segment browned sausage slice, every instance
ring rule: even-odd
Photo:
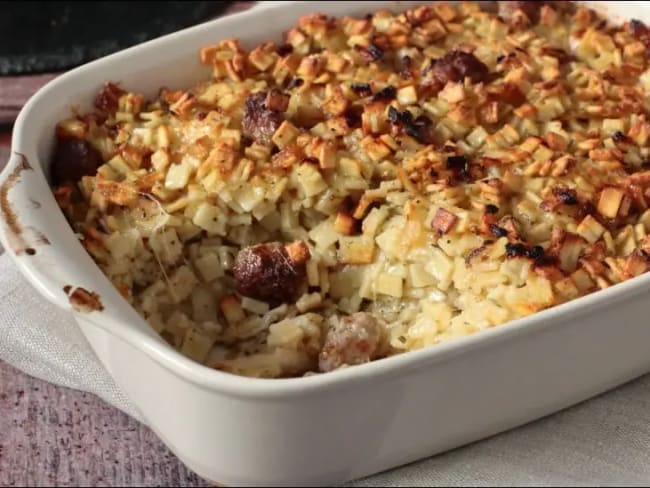
[[[236,256],[233,271],[236,282],[237,290],[242,295],[275,304],[294,300],[304,280],[306,273],[306,262],[310,256],[308,248],[304,242],[300,241],[287,245],[277,242],[260,244],[244,248]]]
[[[104,163],[100,152],[96,149],[86,140],[75,138],[64,137],[58,139],[51,169],[52,183],[56,186],[69,182],[76,183],[84,176],[94,176],[98,168]]]
[[[283,120],[282,112],[286,110],[290,98],[276,89],[266,92],[260,92],[252,94],[248,97],[245,103],[244,117],[242,123],[242,131],[245,136],[261,144],[269,144],[273,135]]]

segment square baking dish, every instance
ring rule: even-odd
[[[70,310],[102,363],[135,405],[148,424],[183,462],[206,479],[229,485],[328,485],[362,477],[475,441],[560,410],[650,371],[650,302],[647,298],[650,273],[613,287],[487,331],[422,350],[327,374],[302,378],[266,380],[238,377],[210,369],[183,357],[160,338],[111,285],[80,244],[54,200],[46,178],[55,124],[73,109],[87,110],[101,85],[109,79],[151,96],[161,86],[184,87],[209,74],[198,60],[199,47],[227,37],[238,37],[247,45],[278,38],[299,16],[317,11],[332,15],[364,14],[382,7],[402,10],[424,2],[289,2],[224,18],[167,36],[77,68],[46,85],[24,107],[15,125],[10,163],[0,177],[0,241],[35,289],[59,307]],[[650,8],[643,2],[607,2],[609,17],[634,18],[650,22]],[[605,2],[592,2],[601,11]]]

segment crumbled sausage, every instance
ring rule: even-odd
[[[446,234],[455,225],[459,218],[454,214],[448,211],[443,208],[439,208],[436,213],[432,222],[432,227],[436,229],[440,234]]]
[[[113,83],[107,81],[102,88],[95,99],[95,107],[104,112],[109,113],[115,113],[118,109],[120,97],[126,93],[126,92]]]
[[[366,47],[360,49],[361,56],[368,62],[373,62],[381,59],[384,54],[384,51],[380,47],[372,43]]]
[[[100,152],[91,145],[88,141],[77,138],[64,137],[58,139],[51,169],[51,175],[53,184],[57,186],[68,182],[77,183],[84,176],[93,176],[99,167],[104,163]]]
[[[261,144],[269,144],[274,133],[281,124],[283,120],[282,112],[286,109],[288,102],[288,97],[276,90],[272,90],[269,92],[260,92],[252,94],[246,99],[244,115],[242,122],[242,131],[245,136]]]
[[[305,243],[300,241],[286,245],[276,242],[260,244],[244,248],[236,256],[233,271],[238,292],[245,296],[275,304],[295,300],[306,274],[306,262],[310,256],[309,251]]]
[[[371,314],[364,312],[359,312],[352,315],[343,317],[331,317],[330,326],[326,336],[324,345],[319,356],[319,371],[328,372],[336,369],[344,365],[356,365],[368,362],[378,357],[381,337],[381,325]]]
[[[498,1],[498,13],[500,17],[507,21],[512,20],[515,16],[517,12],[522,12],[527,17],[530,22],[534,24],[538,23],[540,16],[540,11],[542,7],[546,2],[542,1]]]
[[[423,81],[424,85],[432,86],[436,91],[441,89],[449,82],[463,82],[466,77],[469,77],[473,83],[486,82],[489,77],[489,68],[475,56],[473,54],[458,50],[452,50],[439,59],[433,62]]]

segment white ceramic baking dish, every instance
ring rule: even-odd
[[[361,477],[474,441],[562,409],[650,371],[650,301],[648,297],[650,274],[501,327],[427,349],[323,375],[297,379],[263,380],[233,376],[203,367],[181,356],[160,339],[114,289],[79,243],[56,205],[46,180],[55,123],[69,114],[71,107],[86,109],[105,80],[119,81],[131,89],[154,94],[160,86],[185,87],[207,75],[197,60],[200,46],[234,35],[250,44],[277,37],[301,15],[318,10],[332,15],[364,14],[380,7],[402,9],[421,2],[285,2],[281,5],[221,19],[138,46],[71,71],[47,85],[26,104],[15,125],[10,162],[0,178],[0,241],[38,292],[63,309],[72,309],[68,295],[78,288],[97,294],[104,310],[74,313],[80,327],[110,374],[138,408],[144,419],[182,461],[204,478],[229,485],[333,484]],[[650,7],[641,2],[611,2],[610,14],[650,21]]]

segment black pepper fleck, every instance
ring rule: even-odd
[[[535,260],[544,256],[544,251],[543,247],[542,247],[538,245],[531,247],[527,252],[527,257],[528,257]]]
[[[287,86],[287,89],[290,90],[296,87],[300,87],[304,84],[304,80],[303,79],[298,77],[293,77]]]
[[[384,53],[382,49],[376,45],[371,43],[370,45],[366,47],[363,51],[364,57],[370,61],[377,61],[383,57]]]
[[[575,190],[562,188],[554,188],[554,193],[562,202],[567,205],[577,205],[579,202]]]
[[[508,235],[508,231],[502,227],[499,226],[495,224],[490,224],[489,228],[493,236],[498,238],[505,237]]]
[[[505,245],[506,251],[506,256],[511,258],[514,257],[519,257],[527,255],[527,250],[525,245],[520,243],[508,243]]]
[[[373,101],[388,101],[394,99],[397,91],[395,87],[390,85],[375,93],[373,97]]]
[[[350,88],[358,95],[362,97],[370,96],[372,93],[371,89],[370,84],[366,83],[358,83],[355,82],[351,83]]]

